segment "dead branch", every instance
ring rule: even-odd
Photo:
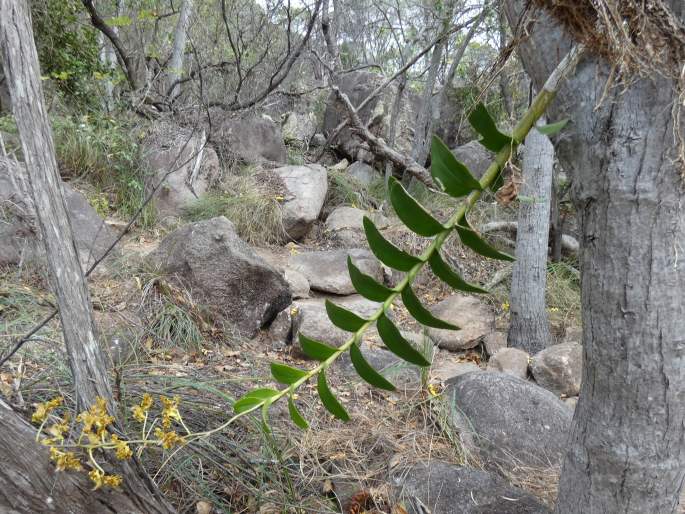
[[[353,106],[347,96],[339,90],[338,86],[334,86],[333,91],[344,105],[348,112],[348,117],[355,133],[368,143],[372,152],[379,156],[389,160],[399,168],[406,171],[430,188],[435,190],[435,187],[429,172],[421,165],[391,148],[380,138],[372,134],[359,117],[358,112]]]

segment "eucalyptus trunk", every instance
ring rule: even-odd
[[[607,87],[612,64],[592,54],[579,65],[575,78],[560,92],[555,114],[572,119],[557,148],[560,161],[573,177],[572,197],[580,219],[584,368],[580,397],[574,416],[567,455],[560,480],[557,512],[562,514],[601,513],[668,514],[676,512],[680,491],[685,479],[685,269],[685,194],[682,164],[676,161],[674,105],[678,102],[674,81],[657,76],[619,78]],[[519,49],[525,67],[539,84],[555,56],[564,52],[570,40],[544,16],[538,18],[530,36]],[[680,0],[663,1],[680,22],[685,24],[685,4]],[[508,0],[506,12],[513,27],[518,20],[523,2]]]
[[[181,87],[178,82],[181,78],[183,74],[184,57],[188,27],[193,5],[191,0],[183,0],[180,9],[179,17],[177,23],[174,33],[173,46],[169,66],[169,94],[171,99],[176,98],[181,92]]]
[[[510,324],[508,334],[508,346],[520,348],[531,354],[536,353],[549,345],[551,337],[545,299],[547,260],[551,190],[554,159],[554,148],[547,137],[534,129],[526,136],[523,161],[523,183],[519,196],[519,207],[516,243],[516,261],[513,266],[510,296]]]

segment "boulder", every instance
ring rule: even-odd
[[[41,240],[39,225],[35,215],[35,211],[26,181],[26,171],[23,165],[0,156],[0,234],[0,265],[11,265],[28,263],[39,264],[44,262],[45,250]],[[103,255],[116,238],[115,233],[89,204],[85,196],[63,181],[61,185],[76,248],[84,271]]]
[[[552,393],[532,383],[505,373],[482,371],[462,375],[449,381],[446,390],[452,423],[459,432],[463,444],[468,450],[478,454],[487,467],[500,467],[511,470],[519,466],[542,468],[559,465],[568,447],[568,435],[572,414],[571,410]]]
[[[141,155],[149,171],[146,177],[146,189],[148,193],[163,181],[154,198],[154,204],[157,214],[161,221],[172,221],[183,215],[183,209],[207,191],[212,181],[220,175],[220,164],[216,153],[212,147],[205,145],[205,136],[168,124],[160,124],[155,126],[154,132],[146,138],[142,145]]]
[[[366,187],[373,182],[379,175],[372,166],[364,162],[355,161],[346,170],[347,175]]]
[[[528,493],[509,484],[497,475],[482,470],[472,469],[441,461],[432,460],[419,462],[408,467],[399,467],[391,472],[391,482],[407,505],[415,504],[411,498],[418,499],[433,514],[550,514],[549,509]],[[419,514],[427,511],[411,507],[407,514]]]
[[[382,267],[370,251],[359,249],[350,249],[348,250],[328,250],[299,253],[290,257],[289,267],[303,274],[309,282],[311,289],[322,292],[343,295],[348,295],[356,292],[349,276],[347,264],[348,254],[352,259],[354,264],[364,273],[371,276],[380,282],[384,281]]]
[[[314,135],[317,127],[316,117],[313,112],[302,113],[296,112],[289,112],[284,115],[282,119],[281,129],[285,142],[290,143],[302,143],[307,144]]]
[[[326,313],[324,297],[294,301],[292,313],[293,319],[293,346],[299,351],[298,335],[300,332],[309,337],[336,346],[340,346],[350,337],[350,333],[337,328],[330,321]],[[359,295],[352,295],[347,297],[330,299],[335,303],[363,317],[371,316],[378,310],[381,304],[364,298]],[[374,331],[369,331],[367,335],[371,335]]]
[[[213,140],[220,149],[222,157],[234,156],[246,163],[258,163],[266,161],[281,163],[287,163],[287,152],[280,126],[273,121],[269,116],[265,115],[258,116],[252,115],[245,117],[226,117],[218,122],[213,135]],[[215,116],[214,121],[221,117]]]
[[[282,205],[284,231],[293,239],[300,239],[309,231],[312,225],[317,219],[323,206],[328,187],[327,172],[325,168],[319,165],[309,165],[305,166],[287,166],[274,169],[273,172],[283,181],[288,193]]]
[[[486,149],[477,141],[470,141],[470,142],[455,148],[452,151],[456,158],[465,165],[471,172],[474,177],[480,179],[492,162],[494,155]]]
[[[431,366],[431,377],[442,382],[446,382],[453,378],[469,372],[480,371],[481,369],[478,365],[470,361],[461,361],[448,358],[446,359],[436,359]]]
[[[268,334],[273,349],[283,349],[290,343],[292,334],[292,313],[293,309],[290,307],[281,311],[276,317],[269,327]]]
[[[495,354],[499,350],[507,347],[507,334],[503,332],[492,332],[483,337],[483,345],[488,355],[491,356]]]
[[[393,83],[388,86],[373,100],[368,103],[359,113],[361,119],[374,134],[387,140],[390,130],[390,119],[393,106],[397,93],[397,85]],[[386,79],[382,76],[368,71],[357,71],[339,76],[338,88],[348,96],[353,105],[358,105],[363,101]],[[416,95],[406,89],[400,107],[400,114],[396,123],[396,137],[393,147],[401,153],[410,154],[413,136],[413,126],[415,119],[415,111],[414,107]],[[353,160],[367,161],[370,153],[361,139],[347,126],[332,143],[337,143],[339,151]],[[340,122],[347,119],[347,111],[342,103],[332,92],[327,101],[323,124],[324,133],[331,134]]]
[[[551,346],[539,352],[532,358],[531,369],[533,376],[539,385],[559,395],[574,396],[578,395],[580,391],[582,375],[582,346],[574,341]]]
[[[290,287],[293,299],[309,298],[310,293],[309,281],[303,274],[291,268],[285,268],[284,273],[284,277]]]
[[[193,297],[207,308],[213,315],[229,322],[245,336],[252,337],[258,330],[271,322],[279,312],[291,303],[291,293],[286,281],[278,271],[263,260],[236,234],[233,224],[222,216],[186,225],[167,235],[147,258],[148,263],[167,276],[170,281],[181,287],[185,287],[192,291]]]
[[[529,357],[528,353],[517,348],[503,348],[496,352],[489,360],[487,369],[493,371],[507,373],[513,376],[523,379],[527,379],[528,371]]]
[[[328,216],[324,228],[326,235],[336,247],[347,248],[366,246],[367,242],[363,227],[363,219],[365,215],[373,221],[377,228],[382,229],[388,226],[388,220],[381,214],[377,212],[368,212],[357,208],[345,206],[335,208]]]
[[[310,143],[310,147],[322,147],[326,142],[326,138],[323,134],[319,133],[317,133],[312,136]]]
[[[486,304],[476,297],[459,294],[454,294],[431,307],[430,311],[439,318],[459,326],[462,330],[429,329],[429,334],[439,347],[452,351],[472,348],[478,345],[486,335],[492,332],[494,319],[493,314]]]

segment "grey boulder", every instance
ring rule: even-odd
[[[496,352],[489,360],[487,369],[493,371],[507,373],[511,375],[522,379],[526,379],[528,374],[529,356],[527,352],[516,348],[503,348]]]
[[[272,321],[278,313],[291,303],[291,293],[286,281],[280,273],[261,258],[236,234],[233,224],[223,216],[186,225],[167,235],[147,258],[149,264],[168,277],[171,282],[191,290],[193,297],[214,315],[229,322],[245,336],[252,337],[258,330]]]
[[[414,499],[418,499],[433,514],[550,514],[549,509],[542,504],[533,496],[509,484],[497,475],[484,471],[460,466],[441,461],[423,461],[408,467],[401,467],[391,471],[391,482],[406,505],[417,505]],[[419,514],[426,510],[409,507],[408,514]]]
[[[531,369],[533,376],[539,385],[559,395],[576,396],[580,391],[582,375],[582,346],[574,341],[551,346],[539,352],[532,358]]]
[[[478,345],[486,335],[493,331],[494,315],[484,302],[475,297],[458,294],[454,294],[432,306],[430,310],[436,317],[460,327],[460,330],[452,330],[429,328],[428,333],[432,340],[441,348],[453,351],[472,348]]]
[[[448,382],[446,393],[450,408],[450,415],[453,425],[459,430],[462,443],[468,450],[479,455],[487,467],[513,469],[519,466],[542,468],[559,465],[568,447],[568,432],[572,415],[571,410],[552,393],[532,383],[505,373],[482,371],[464,374]]]
[[[289,267],[303,274],[309,282],[311,290],[342,295],[354,294],[355,290],[348,273],[347,260],[349,255],[352,259],[353,263],[364,273],[373,277],[379,282],[383,282],[383,273],[382,266],[369,251],[361,249],[351,249],[347,250],[328,250],[299,253],[290,257]]]
[[[486,149],[477,141],[472,141],[451,150],[455,157],[468,168],[474,177],[480,179],[492,162],[494,155]]]
[[[354,207],[342,206],[334,209],[328,216],[325,223],[324,230],[327,238],[333,242],[336,247],[347,248],[365,246],[367,243],[363,227],[363,219],[365,215],[373,221],[377,228],[382,229],[388,226],[388,220],[381,214],[377,212],[368,212]]]
[[[23,164],[18,164],[0,156],[0,237],[2,241],[0,248],[0,265],[32,264],[43,265],[45,257],[45,251],[35,210],[26,181],[26,171]],[[60,182],[76,248],[84,271],[105,253],[116,238],[116,234],[89,204],[85,196],[66,183]]]
[[[282,213],[284,230],[292,239],[299,239],[305,236],[319,216],[325,200],[328,188],[327,172],[325,168],[319,165],[308,165],[306,166],[287,166],[274,169],[273,173],[282,180],[287,190],[287,195],[282,205]]]
[[[374,168],[365,162],[355,161],[346,170],[347,175],[363,185],[367,186],[373,182],[378,176]]]
[[[273,121],[268,115],[257,116],[251,115],[244,117],[226,117],[220,120],[220,116],[214,116],[215,120],[219,119],[213,135],[213,140],[219,148],[223,158],[232,156],[248,163],[257,163],[268,161],[279,163],[287,163],[287,152],[280,126]]]

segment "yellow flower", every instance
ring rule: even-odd
[[[162,418],[162,424],[164,428],[168,429],[171,425],[171,420],[181,420],[180,414],[178,410],[178,405],[181,399],[177,396],[172,399],[163,396],[160,398],[163,405]]]
[[[176,445],[180,445],[185,443],[184,438],[180,436],[174,431],[168,431],[166,432],[159,428],[155,429],[155,435],[160,441],[161,446],[165,449],[170,449]]]
[[[435,397],[439,396],[440,392],[440,390],[437,385],[433,384],[429,384],[428,389],[429,393],[433,396]]]
[[[55,461],[57,471],[71,470],[78,471],[82,469],[81,463],[75,454],[75,453],[68,451],[63,452],[54,447],[50,447],[50,460]]]
[[[88,475],[94,485],[93,490],[97,490],[103,486],[116,487],[120,486],[122,479],[119,475],[107,475],[97,469],[93,469],[95,470],[90,471]]]
[[[146,415],[149,410],[152,406],[153,400],[150,394],[146,393],[143,397],[139,405],[135,405],[132,409],[133,416],[135,420],[141,423],[145,422]]]
[[[501,306],[504,311],[509,311],[510,305],[508,302],[504,302]]]
[[[35,423],[42,423],[47,417],[50,412],[63,403],[63,397],[59,396],[47,402],[41,403],[36,404],[35,410],[32,416],[32,421]]]
[[[56,423],[52,425],[47,429],[47,433],[51,435],[53,441],[61,441],[64,439],[64,435],[69,431],[69,424],[70,418],[69,413],[65,413],[65,414],[58,424]]]
[[[84,411],[77,416],[76,421],[83,423],[83,434],[90,434],[95,428],[95,434],[98,438],[103,439],[107,428],[110,425],[114,422],[114,417],[108,414],[106,401],[102,398],[98,397],[95,404],[90,407],[88,411]]]
[[[117,459],[122,460],[129,460],[132,456],[132,451],[128,445],[126,441],[120,440],[117,435],[113,434],[111,437],[111,442],[115,443],[116,455]]]

